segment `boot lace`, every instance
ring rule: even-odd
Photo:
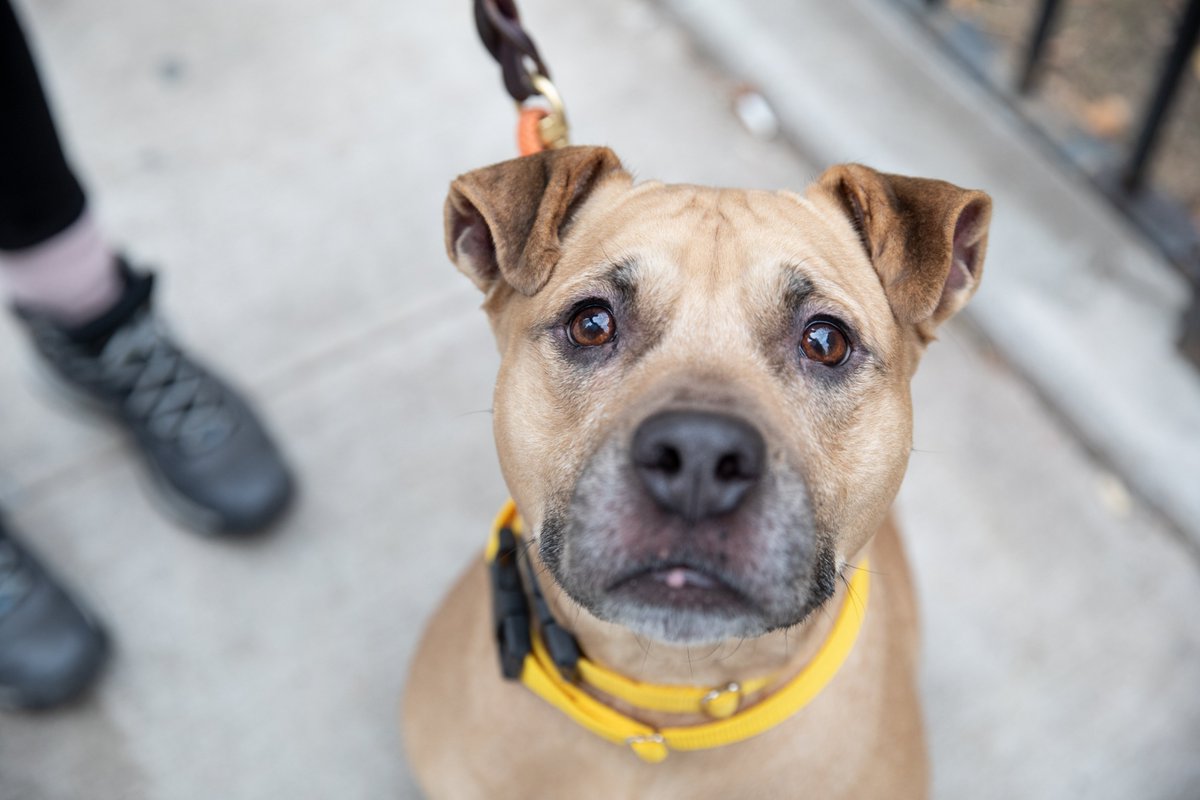
[[[43,350],[67,375],[107,396],[119,398],[122,409],[132,423],[160,441],[170,443],[191,454],[197,454],[219,446],[233,434],[237,425],[236,416],[222,387],[174,344],[165,328],[152,313],[146,311],[137,315],[112,335],[99,354],[90,353],[47,326],[37,331]]]
[[[99,357],[106,378],[111,387],[125,396],[125,411],[140,420],[151,434],[160,439],[170,441],[191,452],[199,452],[218,446],[230,437],[236,426],[235,418],[228,407],[225,393],[215,381],[176,347],[154,315],[143,313],[119,330],[105,346]]]
[[[24,568],[20,555],[13,544],[6,538],[0,535],[0,617],[2,617],[15,607],[25,597],[32,585],[31,577]]]

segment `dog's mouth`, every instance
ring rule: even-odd
[[[669,563],[644,567],[628,572],[609,585],[606,591],[612,597],[645,605],[692,611],[747,611],[756,607],[745,594],[716,572],[695,564]]]
[[[803,483],[790,473],[771,473],[770,482],[734,512],[691,521],[666,513],[630,481],[627,451],[614,447],[592,458],[568,500],[545,509],[539,529],[538,553],[548,573],[571,600],[600,620],[627,628],[650,640],[677,645],[691,645],[758,636],[796,622],[809,596],[817,539]]]

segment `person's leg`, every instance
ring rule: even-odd
[[[275,446],[248,405],[232,388],[193,361],[172,339],[152,309],[153,276],[132,270],[122,258],[113,256],[86,209],[85,195],[66,161],[30,52],[8,0],[0,0],[0,177],[0,278],[38,351],[55,374],[114,413],[133,436],[165,497],[188,522],[209,532],[250,532],[264,527],[278,516],[291,497],[291,478]]]
[[[0,118],[6,122],[0,126],[0,279],[15,302],[50,313],[67,325],[83,323],[101,314],[116,302],[124,288],[113,256],[87,209],[84,191],[67,163],[32,56],[10,1],[0,0]]]
[[[212,532],[250,532],[276,519],[293,492],[291,475],[252,410],[232,389],[197,364],[174,343],[152,309],[153,275],[136,272],[110,250],[87,210],[83,190],[67,164],[30,51],[9,0],[0,0],[0,280],[45,364],[68,384],[109,409],[132,437],[158,485],[189,521]],[[107,649],[103,632],[50,576],[0,525],[0,706],[45,707],[65,701],[91,682]]]
[[[0,250],[14,251],[33,247],[65,229],[79,217],[85,207],[85,197],[81,186],[67,164],[31,54],[10,0],[0,0],[0,109],[6,124],[0,126]]]
[[[9,1],[0,1],[0,276],[17,302],[30,302],[71,322],[102,312],[121,295],[121,282],[110,254],[96,255],[98,237],[86,216],[84,193],[66,164],[29,51]],[[0,519],[0,707],[24,709],[50,708],[72,699],[91,683],[105,659],[107,640],[101,627],[6,529]],[[68,271],[73,271],[74,294],[57,289]]]

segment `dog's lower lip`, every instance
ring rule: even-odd
[[[643,603],[685,608],[747,607],[749,603],[743,594],[725,581],[710,572],[680,564],[675,564],[641,570],[623,577],[609,587],[608,592]]]

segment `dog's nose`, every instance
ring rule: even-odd
[[[734,511],[761,476],[764,465],[765,443],[757,429],[745,421],[729,415],[697,411],[666,411],[654,415],[641,422],[634,435],[632,453],[635,468],[650,495],[665,510],[691,522]]]

